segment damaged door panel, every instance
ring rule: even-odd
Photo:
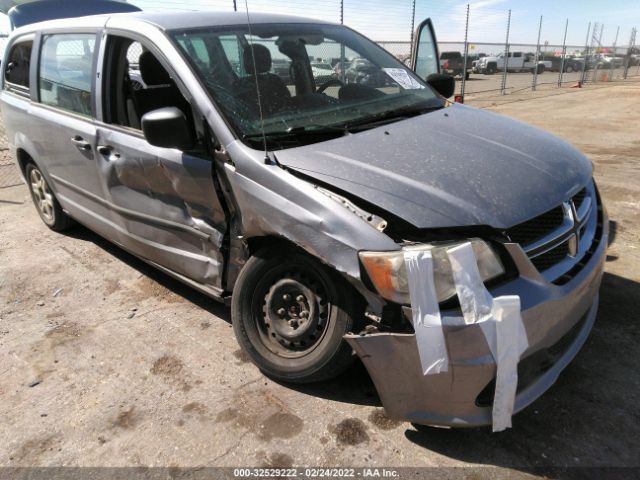
[[[221,288],[223,261],[220,251],[226,223],[213,181],[212,161],[173,150],[151,147],[144,138],[102,127],[98,131],[98,142],[104,146],[97,159],[107,197],[117,223],[122,229],[119,236],[122,244],[134,253],[171,269],[205,285]]]

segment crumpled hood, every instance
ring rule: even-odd
[[[403,219],[418,228],[432,228],[477,225],[487,225],[501,229],[510,227],[547,211],[579,191],[592,178],[591,162],[578,150],[560,139],[539,129],[497,114],[456,104],[450,107],[359,133],[320,143],[274,152],[282,165],[360,198]]]

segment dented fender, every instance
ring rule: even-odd
[[[312,184],[290,173],[275,162],[265,163],[265,154],[251,149],[239,142],[234,142],[227,146],[227,153],[234,162],[225,164],[223,171],[229,190],[229,200],[233,204],[231,244],[232,257],[229,262],[229,286],[233,285],[240,269],[249,254],[237,244],[241,242],[245,245],[250,238],[269,236],[284,238],[331,266],[344,275],[371,301],[381,303],[380,298],[362,285],[358,252],[362,250],[390,251],[399,249],[399,245],[369,222],[364,217],[318,189]]]

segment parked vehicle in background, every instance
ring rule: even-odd
[[[479,53],[477,54],[469,54],[468,57],[468,64],[469,66],[470,64],[472,73],[479,73],[477,70],[477,66],[478,60],[487,56],[485,53]]]
[[[549,62],[549,66],[544,67],[548,70],[555,72],[559,72],[562,68],[565,73],[569,73],[582,71],[584,64],[582,60],[573,56],[566,55],[563,62],[563,57],[553,54],[543,54],[540,59],[545,62]]]
[[[547,69],[551,68],[551,62],[542,60],[535,63],[535,53],[526,53],[519,50],[514,52],[509,52],[506,63],[508,72],[529,72],[534,73],[537,67],[538,74],[542,73]],[[488,74],[493,74],[503,70],[505,65],[505,60],[504,53],[501,53],[494,57],[485,57],[477,61],[477,68],[479,73]]]
[[[312,62],[311,65],[312,73],[315,80],[318,85],[322,84],[332,79],[338,78],[338,75],[334,71],[330,64],[325,62]]]
[[[347,70],[351,67],[351,62],[345,60],[344,62],[338,60],[333,66],[334,71],[337,77],[342,80],[344,76],[345,80],[346,80],[346,74]]]
[[[465,69],[465,64],[464,57],[460,51],[449,51],[447,52],[442,52],[440,56],[440,66],[443,72],[455,76],[460,76],[465,75],[468,80],[469,74],[471,70],[471,62],[467,61],[466,72]]]
[[[388,84],[390,79],[388,75],[377,66],[368,60],[363,58],[356,58],[350,65],[346,72],[346,77],[347,83],[355,83],[367,85],[373,87],[382,87]]]

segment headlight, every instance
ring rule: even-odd
[[[403,250],[390,252],[359,252],[360,259],[377,291],[385,299],[401,304],[410,304],[410,298],[404,254],[405,250],[430,250],[432,254],[436,294],[439,302],[445,301],[456,295],[456,290],[447,253],[448,249],[467,242],[435,243],[431,244],[421,244],[404,247]],[[482,279],[486,281],[502,275],[505,271],[499,258],[492,248],[484,241],[477,239],[470,239],[475,254]]]

